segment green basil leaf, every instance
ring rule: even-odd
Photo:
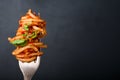
[[[34,32],[31,38],[33,39],[37,37],[37,34],[35,33]]]
[[[27,41],[24,42],[24,43],[16,45],[17,46],[22,46],[22,47],[26,45],[27,45]]]
[[[21,44],[25,42],[27,40],[23,39],[18,39],[20,40],[15,40],[12,42],[11,43],[15,45],[17,44]]]
[[[10,43],[16,46],[25,46],[27,43],[28,42],[24,39],[18,39],[20,40],[15,40],[12,42]]]
[[[29,30],[29,26],[28,25],[24,25],[24,29],[28,31]]]
[[[37,37],[37,36],[36,32],[33,32],[30,36],[29,34],[29,38],[32,38],[33,39]]]

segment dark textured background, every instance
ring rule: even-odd
[[[18,20],[19,20],[21,16],[25,14],[30,7],[34,12],[39,12],[41,13],[41,17],[46,20],[47,24],[47,28],[48,36],[43,40],[48,46],[48,48],[43,50],[45,53],[41,60],[41,64],[36,74],[33,78],[33,80],[111,80],[119,80],[120,74],[120,44],[119,46],[120,39],[119,41],[120,33],[120,1],[118,0],[0,0],[0,80],[23,80],[22,75],[19,68],[18,63],[14,56],[11,55],[11,53],[15,48],[13,45],[9,44],[8,39],[7,41],[8,36],[12,37],[14,36],[18,26]]]

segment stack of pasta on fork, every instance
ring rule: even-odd
[[[44,48],[48,47],[46,46],[48,45],[44,45],[41,41],[40,39],[46,36],[47,32],[46,34],[46,22],[40,18],[40,15],[37,15],[31,11],[31,10],[30,8],[24,17],[23,15],[19,21],[19,25],[18,29],[16,33],[16,36],[12,38],[9,37],[8,39],[10,42],[12,44],[16,46],[16,48],[12,53],[16,58],[17,59],[23,62],[28,62],[35,61],[37,57],[38,56],[42,56],[43,54],[43,52],[39,49]]]

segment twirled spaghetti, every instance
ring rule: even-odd
[[[12,38],[9,37],[8,39],[10,42],[11,43],[17,47],[12,53],[12,54],[17,57],[15,58],[23,62],[30,62],[36,60],[37,56],[39,56],[43,55],[43,52],[40,51],[40,48],[46,48],[47,46],[42,43],[39,39],[44,38],[42,37],[46,36],[46,22],[39,17],[41,16],[38,16],[34,13],[32,13],[31,9],[29,9],[25,16],[21,17],[21,19],[19,21],[19,25],[18,29],[16,33],[16,36]]]

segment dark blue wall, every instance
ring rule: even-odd
[[[9,36],[12,37],[14,36],[18,26],[18,21],[22,15],[24,15],[30,7],[33,11],[41,13],[41,17],[46,20],[47,24],[47,30],[48,34],[46,38],[42,40],[48,45],[48,49],[43,49],[44,53],[45,53],[41,60],[41,64],[36,74],[33,78],[33,80],[88,80],[111,80],[109,79],[118,80],[114,78],[119,78],[120,74],[120,52],[119,47],[120,39],[119,41],[120,33],[120,1],[118,0],[0,0],[0,80],[22,80],[22,74],[20,71],[17,60],[15,58],[11,53],[15,48],[13,45],[9,44],[8,40],[7,39]]]

